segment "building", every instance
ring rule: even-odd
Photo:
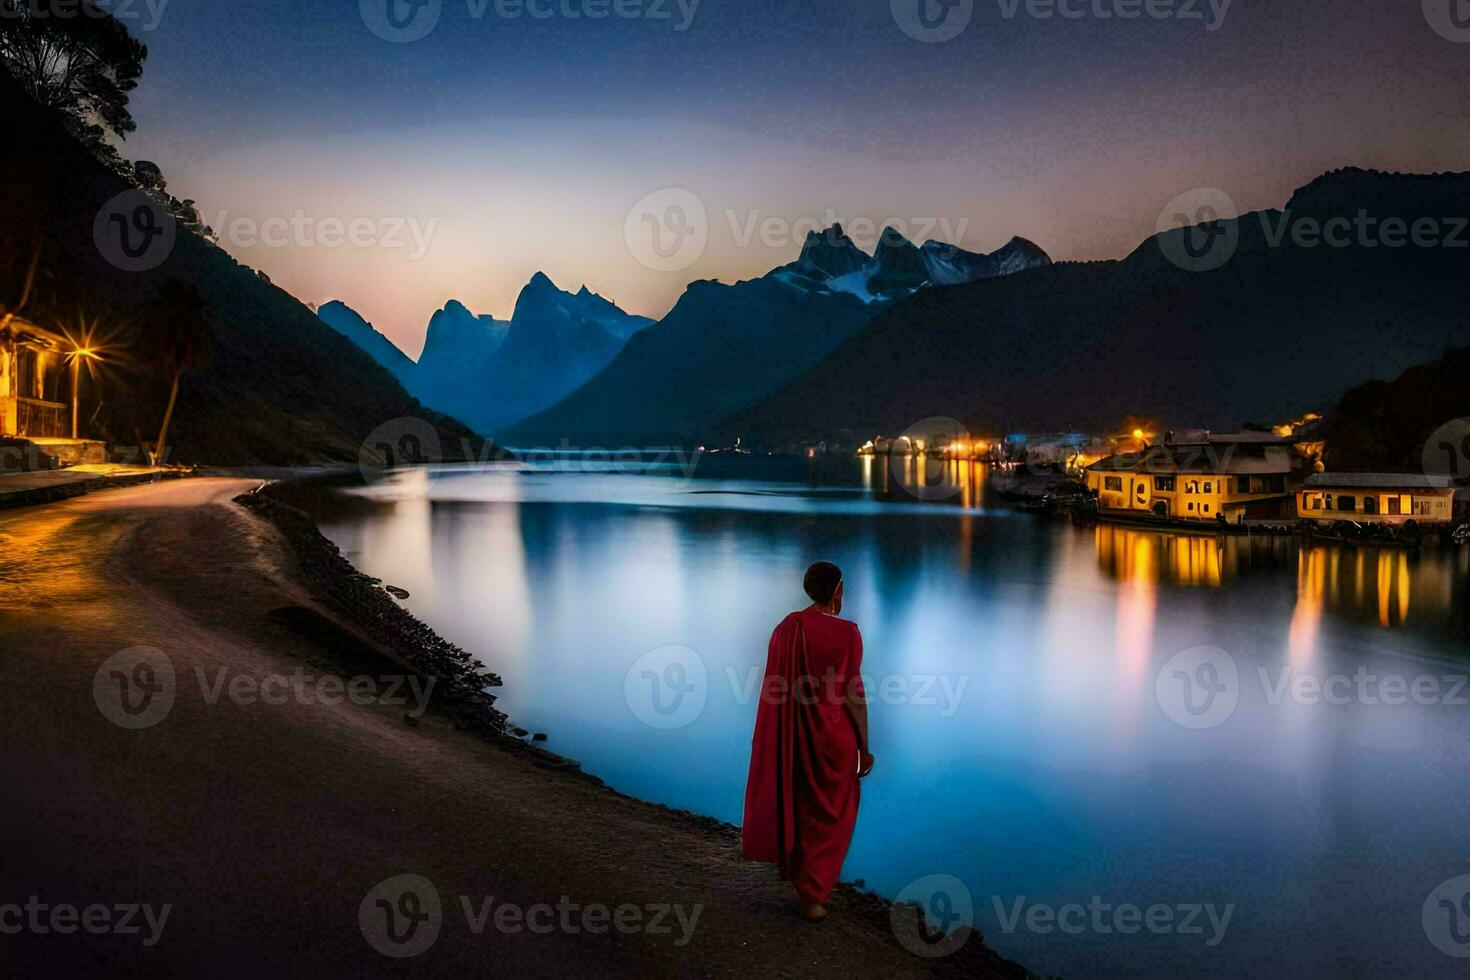
[[[1305,461],[1294,451],[1292,438],[1271,433],[1250,432],[1234,434],[1199,434],[1106,457],[1086,468],[1087,489],[1097,498],[1099,515],[1179,522],[1237,523],[1246,520],[1290,520],[1293,516],[1293,492],[1305,476]]]
[[[72,436],[71,385],[68,357],[72,347],[65,338],[21,319],[11,317],[0,330],[0,435],[25,438],[68,438]]]
[[[1318,473],[1311,476],[1297,495],[1298,514],[1302,520],[1319,525],[1347,521],[1361,524],[1404,525],[1411,522],[1421,525],[1442,525],[1454,521],[1456,488],[1452,477],[1417,474],[1345,473]]]
[[[0,316],[0,469],[30,469],[87,462],[103,462],[106,458],[105,443],[78,439],[77,371],[81,360],[94,355],[92,351],[80,349],[65,337],[13,315]]]

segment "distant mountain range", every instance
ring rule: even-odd
[[[564,398],[608,364],[632,336],[653,322],[627,313],[584,287],[576,295],[559,289],[547,276],[538,272],[521,292],[510,321],[472,313],[459,301],[451,300],[429,320],[424,349],[416,363],[346,304],[333,300],[318,311],[323,321],[364,349],[425,404],[467,422],[481,432],[493,433]]]
[[[798,260],[757,279],[731,284],[708,281],[693,282],[665,319],[638,334],[606,368],[559,404],[496,435],[503,444],[607,446],[704,440],[731,414],[753,405],[814,366],[863,329],[882,311],[933,286],[998,277],[1051,264],[1044,250],[1017,238],[992,255],[982,255],[934,241],[918,248],[891,229],[884,232],[873,256],[860,249],[837,224],[825,231],[809,233]]]
[[[1082,428],[1110,432],[1128,417],[1145,417],[1176,427],[1233,427],[1247,421],[1268,422],[1334,406],[1345,389],[1377,377],[1389,377],[1439,356],[1447,347],[1470,345],[1463,285],[1470,273],[1465,216],[1470,215],[1470,174],[1419,176],[1344,170],[1325,175],[1294,194],[1284,210],[1253,213],[1151,238],[1122,261],[1059,264],[1010,277],[919,292],[886,309],[827,358],[751,410],[732,414],[715,437],[790,449],[828,439],[838,445],[857,444],[879,433],[894,435],[931,416],[955,417],[981,434]],[[1214,271],[1185,271],[1167,257],[1187,234],[1195,243],[1239,236],[1232,256]],[[1438,236],[1433,244],[1417,246],[1400,234],[1397,247],[1384,244],[1389,218],[1409,229],[1422,222]],[[1356,227],[1364,213],[1375,223],[1373,233],[1313,237],[1311,229]]]

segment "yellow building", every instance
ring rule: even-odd
[[[1199,436],[1188,441],[1147,447],[1141,451],[1112,455],[1086,468],[1087,486],[1098,501],[1099,515],[1215,524],[1240,522],[1249,519],[1284,520],[1292,518],[1296,464],[1290,439],[1268,433],[1247,433]]]
[[[1345,520],[1361,524],[1404,525],[1412,522],[1422,525],[1449,524],[1454,518],[1455,485],[1450,477],[1418,474],[1320,473],[1311,476],[1298,494],[1298,514],[1302,520],[1316,524],[1330,524]]]
[[[72,348],[63,337],[16,317],[8,317],[0,329],[0,436],[62,438],[72,436],[71,380],[65,355]]]

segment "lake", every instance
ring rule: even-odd
[[[511,466],[405,471],[320,506],[318,523],[361,570],[412,592],[405,606],[505,678],[500,708],[621,792],[739,823],[759,678],[771,628],[805,602],[801,575],[812,560],[834,560],[846,573],[846,616],[862,627],[876,760],[844,875],[890,897],[916,898],[947,924],[970,917],[993,947],[1036,971],[1076,976],[1461,975],[1463,963],[1440,951],[1470,941],[1470,854],[1470,705],[1466,608],[1470,548],[1410,551],[1279,538],[1215,537],[1074,524],[1010,509],[996,498],[996,473],[979,464],[945,463],[935,488],[913,494],[912,462],[866,459],[780,460],[725,456],[637,462],[570,456]]]

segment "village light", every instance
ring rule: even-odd
[[[81,363],[85,360],[100,360],[100,354],[96,349],[88,347],[76,347],[67,357],[71,361],[72,385],[72,413],[71,436],[73,440],[79,439],[79,376]]]

